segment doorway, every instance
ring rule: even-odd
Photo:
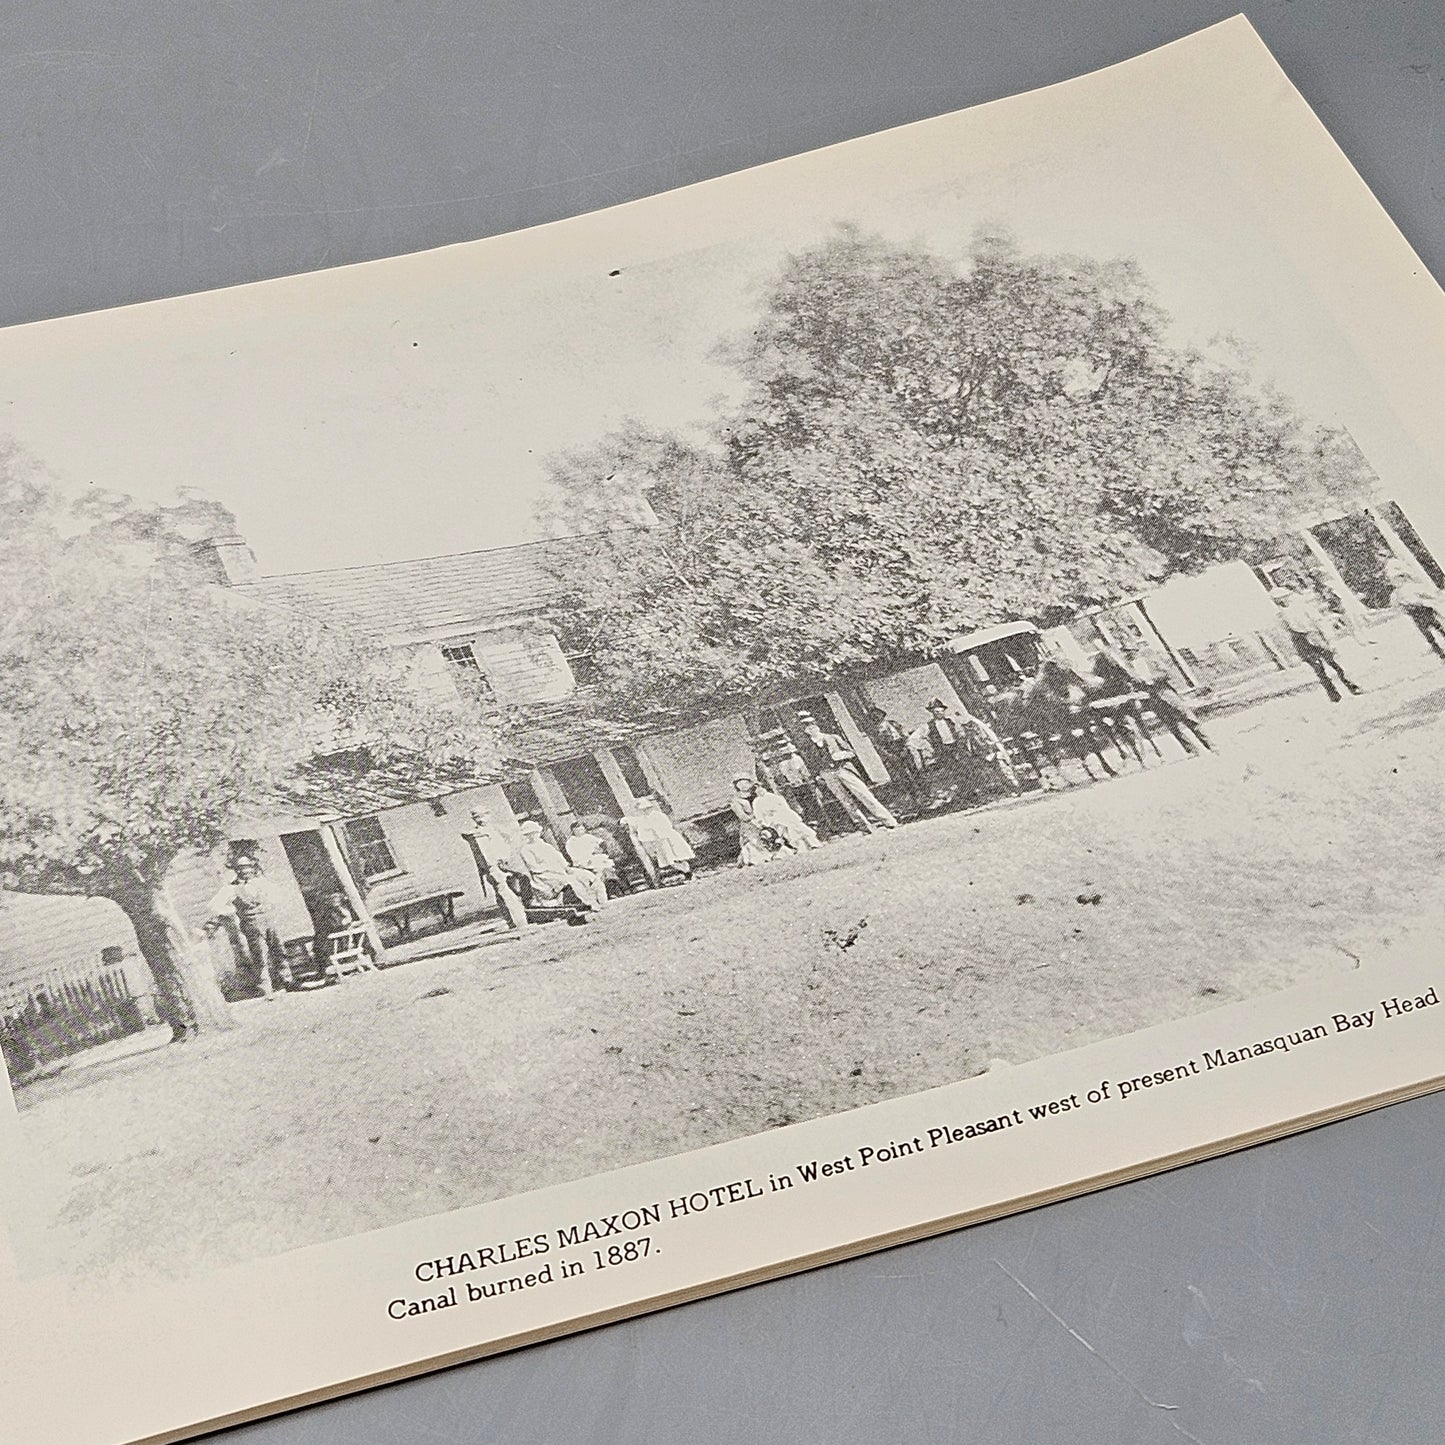
[[[330,895],[347,892],[318,833],[312,832],[281,834],[281,842],[304,902],[315,924],[317,920],[319,907]]]

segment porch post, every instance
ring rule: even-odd
[[[568,834],[568,817],[575,816],[563,789],[549,769],[538,769],[532,771],[529,781],[555,836],[557,847],[564,848]]]
[[[496,896],[498,904],[506,916],[509,927],[519,931],[527,928],[529,924],[524,905],[508,884],[505,873],[494,862],[483,847],[478,832],[468,832],[461,834],[471,852],[484,891],[489,888]]]
[[[1189,688],[1195,688],[1199,686],[1198,678],[1172,646],[1152,618],[1143,599],[1139,598],[1132,604],[1137,608],[1138,614],[1165,652]]]
[[[1348,585],[1335,563],[1308,525],[1299,529],[1299,533],[1311,555],[1324,573],[1330,587],[1340,599],[1347,624],[1353,632],[1367,616],[1367,609]]]
[[[1364,512],[1387,545],[1393,557],[1406,565],[1415,577],[1434,586],[1434,582],[1423,565],[1402,539],[1378,507],[1370,506]]]
[[[869,782],[881,785],[890,781],[890,775],[871,738],[863,730],[854,716],[849,699],[838,691],[824,693],[825,701],[829,704],[846,739],[856,754]]]
[[[593,755],[612,793],[622,816],[630,813],[635,807],[635,799],[626,781],[625,776],[611,749],[599,749]]]
[[[317,830],[319,838],[350,905],[364,928],[376,962],[379,966],[384,963],[386,950],[376,923],[355,880],[335,832],[335,824],[323,824]]]

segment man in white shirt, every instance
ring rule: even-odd
[[[1338,702],[1342,699],[1334,678],[1352,695],[1358,695],[1362,690],[1344,672],[1318,607],[1301,593],[1280,585],[1270,592],[1298,654],[1311,668],[1332,702]]]
[[[1396,560],[1386,565],[1386,575],[1391,584],[1390,605],[1410,617],[1436,655],[1445,660],[1445,621],[1441,618],[1445,607],[1445,594],[1427,580],[1416,575],[1403,561]]]
[[[802,717],[805,740],[802,757],[815,778],[832,796],[853,824],[867,832],[874,832],[878,826],[891,830],[899,825],[892,812],[874,795],[864,778],[856,754],[842,736],[825,732],[813,717]]]
[[[584,906],[595,909],[603,908],[607,901],[605,886],[597,874],[572,866],[562,852],[544,839],[542,826],[533,820],[521,824],[521,841],[519,859],[535,886],[544,894],[559,894],[568,886]]]
[[[227,917],[234,919],[243,943],[255,987],[263,998],[272,998],[279,992],[290,988],[292,981],[283,943],[275,925],[275,902],[273,890],[262,874],[259,863],[253,856],[245,855],[236,859],[233,865],[235,881],[218,891],[209,902],[210,918],[205,929],[212,934]]]

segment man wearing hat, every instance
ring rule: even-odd
[[[1445,660],[1445,647],[1441,643],[1445,636],[1445,621],[1441,620],[1445,607],[1445,593],[1417,574],[1404,562],[1397,558],[1386,564],[1386,576],[1391,585],[1390,605],[1410,617],[1436,655]]]
[[[867,832],[875,832],[877,825],[891,830],[899,825],[891,812],[874,794],[863,777],[856,754],[843,737],[824,731],[812,715],[801,714],[798,718],[804,729],[805,741],[800,751],[811,774],[832,796],[855,826]]]
[[[232,865],[235,881],[219,891],[209,902],[210,918],[206,926],[207,934],[213,933],[228,916],[234,918],[244,947],[253,985],[260,996],[268,999],[292,987],[292,978],[283,943],[274,921],[275,903],[273,891],[263,875],[258,859],[248,853],[236,857]]]
[[[521,842],[518,856],[521,863],[539,891],[544,894],[560,894],[568,886],[585,907],[600,909],[607,904],[606,886],[597,874],[570,865],[563,853],[544,839],[542,825],[530,819],[520,826]]]
[[[1311,668],[1332,702],[1339,702],[1342,697],[1331,672],[1350,694],[1357,695],[1362,691],[1344,672],[1317,606],[1302,594],[1284,586],[1276,586],[1270,593],[1298,654]]]

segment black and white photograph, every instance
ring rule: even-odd
[[[22,1277],[187,1278],[906,1096],[1314,981],[1376,968],[1440,930],[1445,817],[1445,516],[1438,465],[1398,420],[1384,385],[1212,136],[1141,123],[1108,97],[1069,130],[992,114],[944,118],[540,232],[1,333],[0,1032],[30,1213],[12,1242]]]

